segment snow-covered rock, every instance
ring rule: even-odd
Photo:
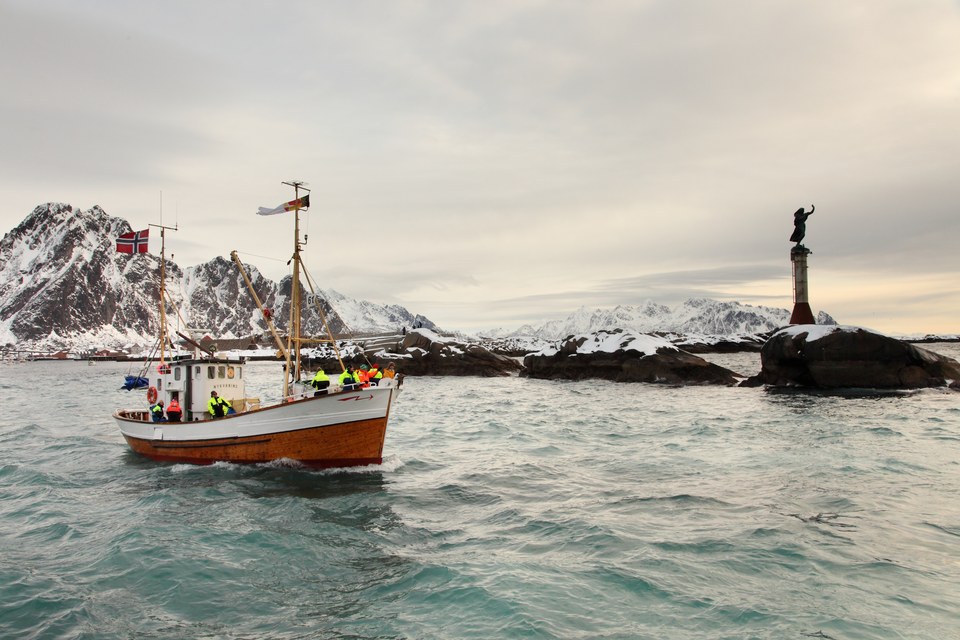
[[[401,375],[419,376],[437,375],[448,376],[472,376],[489,377],[515,375],[522,367],[515,359],[493,353],[481,345],[445,336],[426,328],[417,328],[403,335],[380,336],[340,345],[342,360],[347,364],[355,367],[364,365],[368,362],[386,367],[391,363]],[[327,371],[339,369],[339,364],[332,349],[318,349],[309,351],[309,366],[323,366]]]
[[[942,386],[960,381],[960,365],[957,361],[905,342],[862,328],[845,326],[795,325],[778,331],[767,342],[761,351],[761,372],[743,383],[747,386],[767,385],[824,388],[910,389]]]
[[[520,375],[537,378],[571,380],[581,380],[595,378],[619,382],[640,382],[674,384],[710,384],[733,385],[738,381],[737,374],[679,349],[666,339],[656,336],[627,331],[613,330],[573,336],[557,341],[538,352],[526,355],[523,362],[525,369]]]

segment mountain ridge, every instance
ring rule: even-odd
[[[648,300],[634,305],[620,305],[606,309],[581,307],[563,319],[548,321],[539,326],[525,325],[511,331],[500,329],[481,332],[483,336],[496,339],[501,338],[528,337],[543,339],[559,339],[570,335],[594,333],[601,330],[623,329],[644,333],[672,333],[690,335],[729,336],[744,336],[766,333],[789,324],[791,312],[785,309],[751,305],[738,302],[725,302],[704,298],[691,298],[674,307]],[[836,319],[822,311],[817,314],[817,324],[836,325]]]
[[[0,240],[0,344],[36,350],[111,348],[152,345],[159,328],[158,290],[160,257],[151,253],[121,254],[115,250],[116,237],[133,230],[126,220],[108,215],[99,205],[85,211],[63,203],[47,203],[36,207],[23,221]],[[177,303],[185,323],[221,339],[263,334],[266,326],[235,264],[220,255],[203,264],[184,268],[166,259],[166,286],[169,297]],[[327,315],[332,331],[378,331],[416,325],[436,329],[435,323],[398,305],[385,305],[349,298],[333,290],[318,290],[312,298]],[[265,308],[285,309],[292,291],[292,279],[289,275],[276,282],[264,277],[254,265],[243,265]],[[306,305],[301,323],[304,333],[320,334],[323,324],[316,306]],[[283,312],[274,315],[279,330],[284,331],[289,318]],[[167,319],[176,328],[179,316],[170,308]],[[330,299],[344,303],[333,314]]]
[[[153,343],[159,327],[157,297],[160,257],[150,253],[128,255],[115,252],[116,237],[133,230],[126,220],[108,215],[99,205],[85,211],[65,203],[47,203],[38,206],[0,241],[0,345],[39,350],[145,347]],[[539,326],[525,325],[513,331],[499,329],[480,333],[480,337],[492,339],[522,336],[548,340],[612,329],[693,335],[736,336],[766,333],[789,323],[789,310],[696,298],[672,308],[650,300],[606,309],[581,307],[562,320],[548,321]],[[215,338],[236,338],[263,335],[266,326],[234,263],[220,255],[202,264],[183,269],[171,260],[166,261],[167,289],[189,327]],[[396,331],[413,325],[439,331],[434,322],[397,304],[387,305],[351,298],[331,289],[303,294],[321,306],[335,334],[349,329],[357,332]],[[243,264],[263,306],[276,310],[284,309],[290,298],[292,280],[289,275],[276,282],[266,278],[254,265]],[[304,307],[303,333],[316,334],[324,332],[319,313],[310,305]],[[279,330],[284,331],[288,319],[283,312],[274,315]],[[180,327],[180,317],[170,308],[168,318],[175,329]],[[837,324],[829,314],[819,313],[819,324]]]

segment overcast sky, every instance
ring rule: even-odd
[[[652,300],[670,305],[698,296],[792,309],[790,238],[796,208],[817,205],[807,224],[811,306],[847,323],[891,333],[960,332],[960,2],[953,0],[778,1],[774,0],[492,1],[272,1],[0,0],[0,234],[15,227],[41,202],[66,202],[86,210],[96,204],[139,229],[161,220],[180,229],[167,243],[181,267],[199,264],[234,249],[274,280],[287,274],[292,245],[292,218],[254,215],[294,197],[284,180],[307,181],[313,205],[305,218],[307,267],[321,286],[380,303],[399,303],[448,329],[511,328],[566,316],[580,306],[603,307]]]

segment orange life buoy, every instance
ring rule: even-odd
[[[157,400],[158,394],[156,387],[150,386],[147,392],[147,397],[148,401],[151,405],[155,404]]]

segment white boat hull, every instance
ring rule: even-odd
[[[387,422],[393,397],[397,390],[392,384],[355,391],[341,392],[293,401],[214,419],[189,422],[152,422],[146,411],[118,411],[113,415],[123,436],[134,451],[155,460],[204,464],[216,462],[257,463],[286,457],[314,467],[343,467],[381,463]]]

